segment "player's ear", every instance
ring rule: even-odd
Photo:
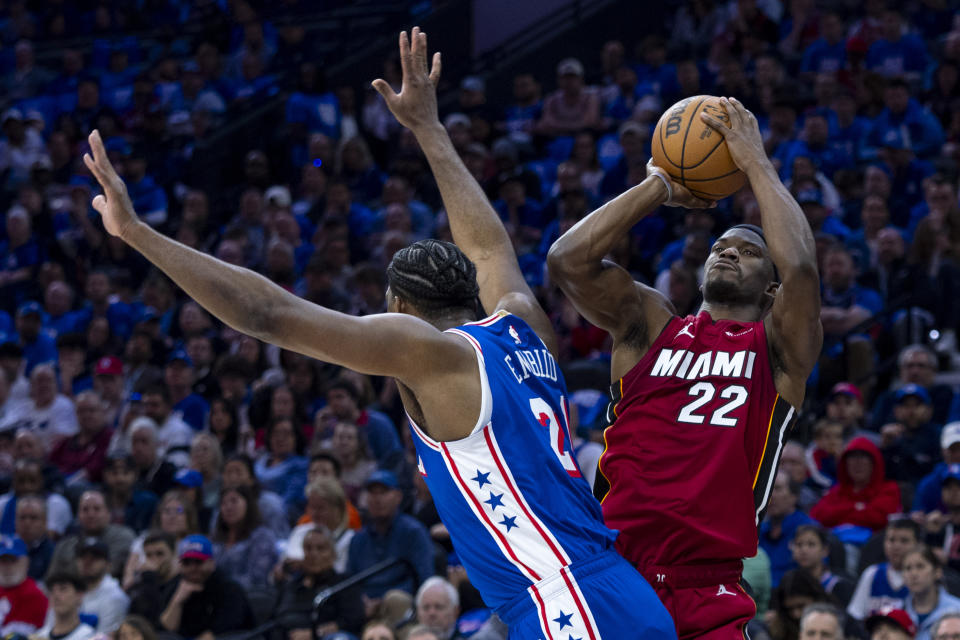
[[[764,293],[764,312],[768,311],[772,306],[774,302],[781,283],[775,281],[771,281]]]

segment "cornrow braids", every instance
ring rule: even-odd
[[[410,302],[426,314],[432,316],[442,316],[454,309],[465,309],[476,313],[478,307],[477,300],[479,289],[476,279],[476,267],[455,244],[432,239],[425,239],[414,243],[396,253],[387,268],[389,285],[394,294]]]

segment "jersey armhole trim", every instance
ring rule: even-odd
[[[447,329],[447,332],[460,336],[465,339],[473,348],[476,354],[478,371],[479,371],[481,392],[481,404],[479,416],[477,422],[470,433],[471,436],[483,429],[490,422],[492,415],[492,396],[486,371],[484,357],[479,343],[468,333],[455,328]]]

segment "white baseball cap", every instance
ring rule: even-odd
[[[941,435],[941,449],[947,449],[952,445],[960,442],[960,421],[955,421],[947,424],[943,427]]]

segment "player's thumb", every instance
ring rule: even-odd
[[[92,205],[102,216],[106,214],[107,207],[107,203],[106,199],[104,195],[98,195],[93,198]]]
[[[371,83],[373,88],[382,96],[387,100],[393,95],[393,91],[389,84],[385,80],[378,78]]]

